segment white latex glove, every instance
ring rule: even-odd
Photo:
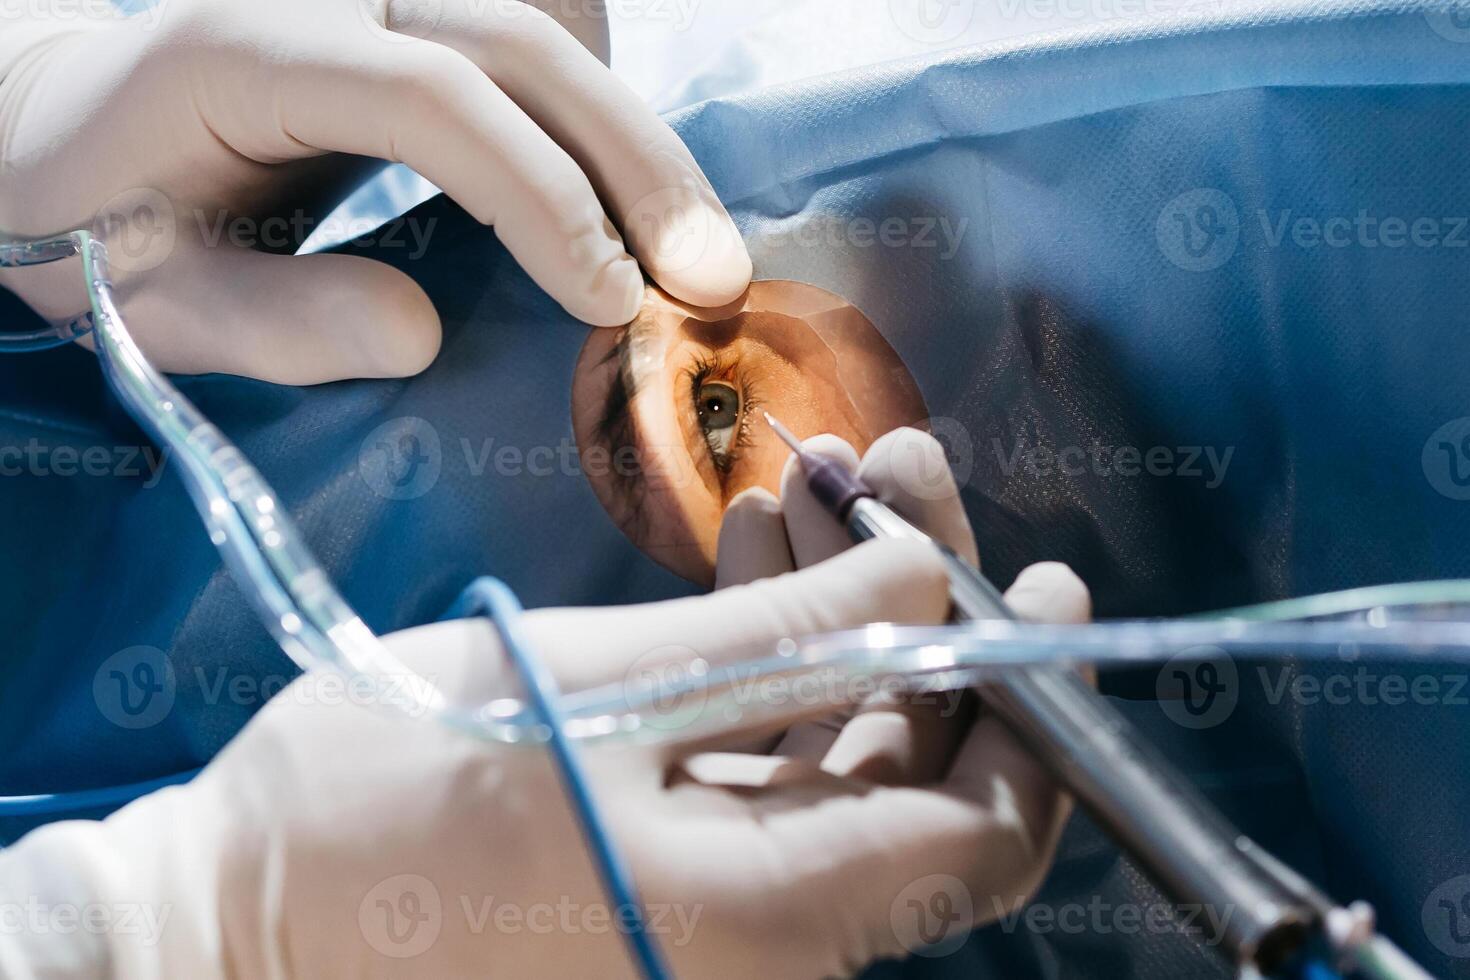
[[[554,5],[565,24],[520,0],[177,0],[126,18],[100,16],[107,3],[37,0],[0,30],[0,237],[29,239],[90,227],[105,232],[124,313],[142,347],[160,368],[183,373],[222,371],[288,383],[415,374],[439,349],[440,322],[424,294],[406,275],[365,258],[341,255],[290,256],[242,247],[255,241],[287,253],[328,213],[379,159],[406,162],[494,230],[529,275],[574,315],[594,325],[626,324],[638,311],[644,285],[636,257],[668,292],[697,305],[718,306],[739,297],[752,269],[739,233],[679,138],[606,68],[607,30],[600,2],[565,0]],[[0,273],[0,281],[50,320],[67,320],[88,309],[75,261]]]
[[[962,739],[986,746],[988,773],[971,772],[971,778],[988,777],[1048,803],[1031,812],[1032,867],[1014,879],[1039,885],[1071,807],[1070,798],[1050,786],[1044,768],[1025,753],[1002,721],[982,710],[976,719],[974,698],[962,702],[955,693],[923,692],[906,700],[879,699],[798,724],[774,741],[775,754],[798,759],[839,776],[852,776],[887,784],[915,784],[941,778]],[[780,501],[760,487],[739,494],[727,509],[718,547],[716,588],[736,585],[810,566],[852,547],[851,538],[812,495],[794,454],[783,470]],[[860,460],[851,445],[832,435],[820,435],[803,441],[809,450],[837,459],[857,473],[884,503],[979,567],[976,543],[942,446],[929,433],[903,427],[877,439]],[[1044,561],[1024,569],[1005,597],[1023,618],[1052,623],[1085,623],[1091,616],[1090,597],[1084,585],[1066,565]]]
[[[631,976],[632,970],[557,778],[539,748],[494,746],[383,710],[329,702],[305,677],[271,702],[193,784],[141,800],[100,823],[65,823],[38,830],[0,857],[0,907],[106,909],[136,925],[167,916],[158,935],[0,930],[0,975],[16,980],[34,977],[207,978],[518,977]],[[941,777],[922,787],[883,785],[827,772],[801,759],[623,746],[587,750],[595,795],[634,871],[651,926],[679,978],[832,976],[919,945],[914,909],[960,909],[978,920],[1019,902],[1039,876],[1058,808],[1057,794],[1032,772],[1010,741],[977,726]],[[810,569],[701,597],[638,607],[533,612],[526,620],[535,648],[566,690],[619,680],[659,664],[726,663],[789,636],[880,620],[935,624],[947,613],[946,582],[933,552],[912,542],[871,542]],[[468,704],[516,692],[491,624],[473,620],[424,627],[391,636],[394,652]],[[947,913],[937,921],[945,938],[963,935],[971,921]],[[1086,602],[1079,584],[1048,598],[1069,611]],[[1032,616],[1046,613],[1041,592],[1012,596]]]

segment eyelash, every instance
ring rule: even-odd
[[[752,387],[739,369],[738,359],[727,364],[716,355],[700,354],[686,373],[689,380],[690,409],[712,463],[720,474],[727,474],[738,461],[740,451],[749,445],[750,416],[758,402],[752,391]],[[724,452],[716,450],[698,422],[699,390],[712,379],[728,384],[736,389],[740,400],[740,417],[737,423],[734,441],[729,450]]]

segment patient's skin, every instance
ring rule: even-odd
[[[640,316],[626,328],[593,331],[578,360],[573,387],[573,423],[585,470],[597,496],[619,527],[650,556],[682,576],[704,584],[712,581],[719,528],[725,507],[741,491],[758,485],[776,493],[788,453],[760,414],[767,410],[803,438],[822,433],[836,434],[862,453],[877,436],[903,425],[922,425],[927,413],[915,382],[894,351],[859,310],[816,286],[786,281],[760,281],[736,302],[721,308],[693,308],[650,286]]]

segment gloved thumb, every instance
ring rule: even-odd
[[[420,287],[400,271],[363,257],[335,254],[284,256],[231,246],[215,247],[180,242],[162,265],[143,274],[129,275],[127,256],[112,256],[122,314],[135,341],[158,368],[172,373],[195,374],[218,372],[255,378],[279,384],[308,385],[352,378],[406,377],[422,371],[436,356],[442,334],[438,315]]]

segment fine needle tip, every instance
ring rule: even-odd
[[[768,412],[763,412],[765,420],[783,441],[795,452],[799,454],[803,451],[800,441],[781,423]]]

